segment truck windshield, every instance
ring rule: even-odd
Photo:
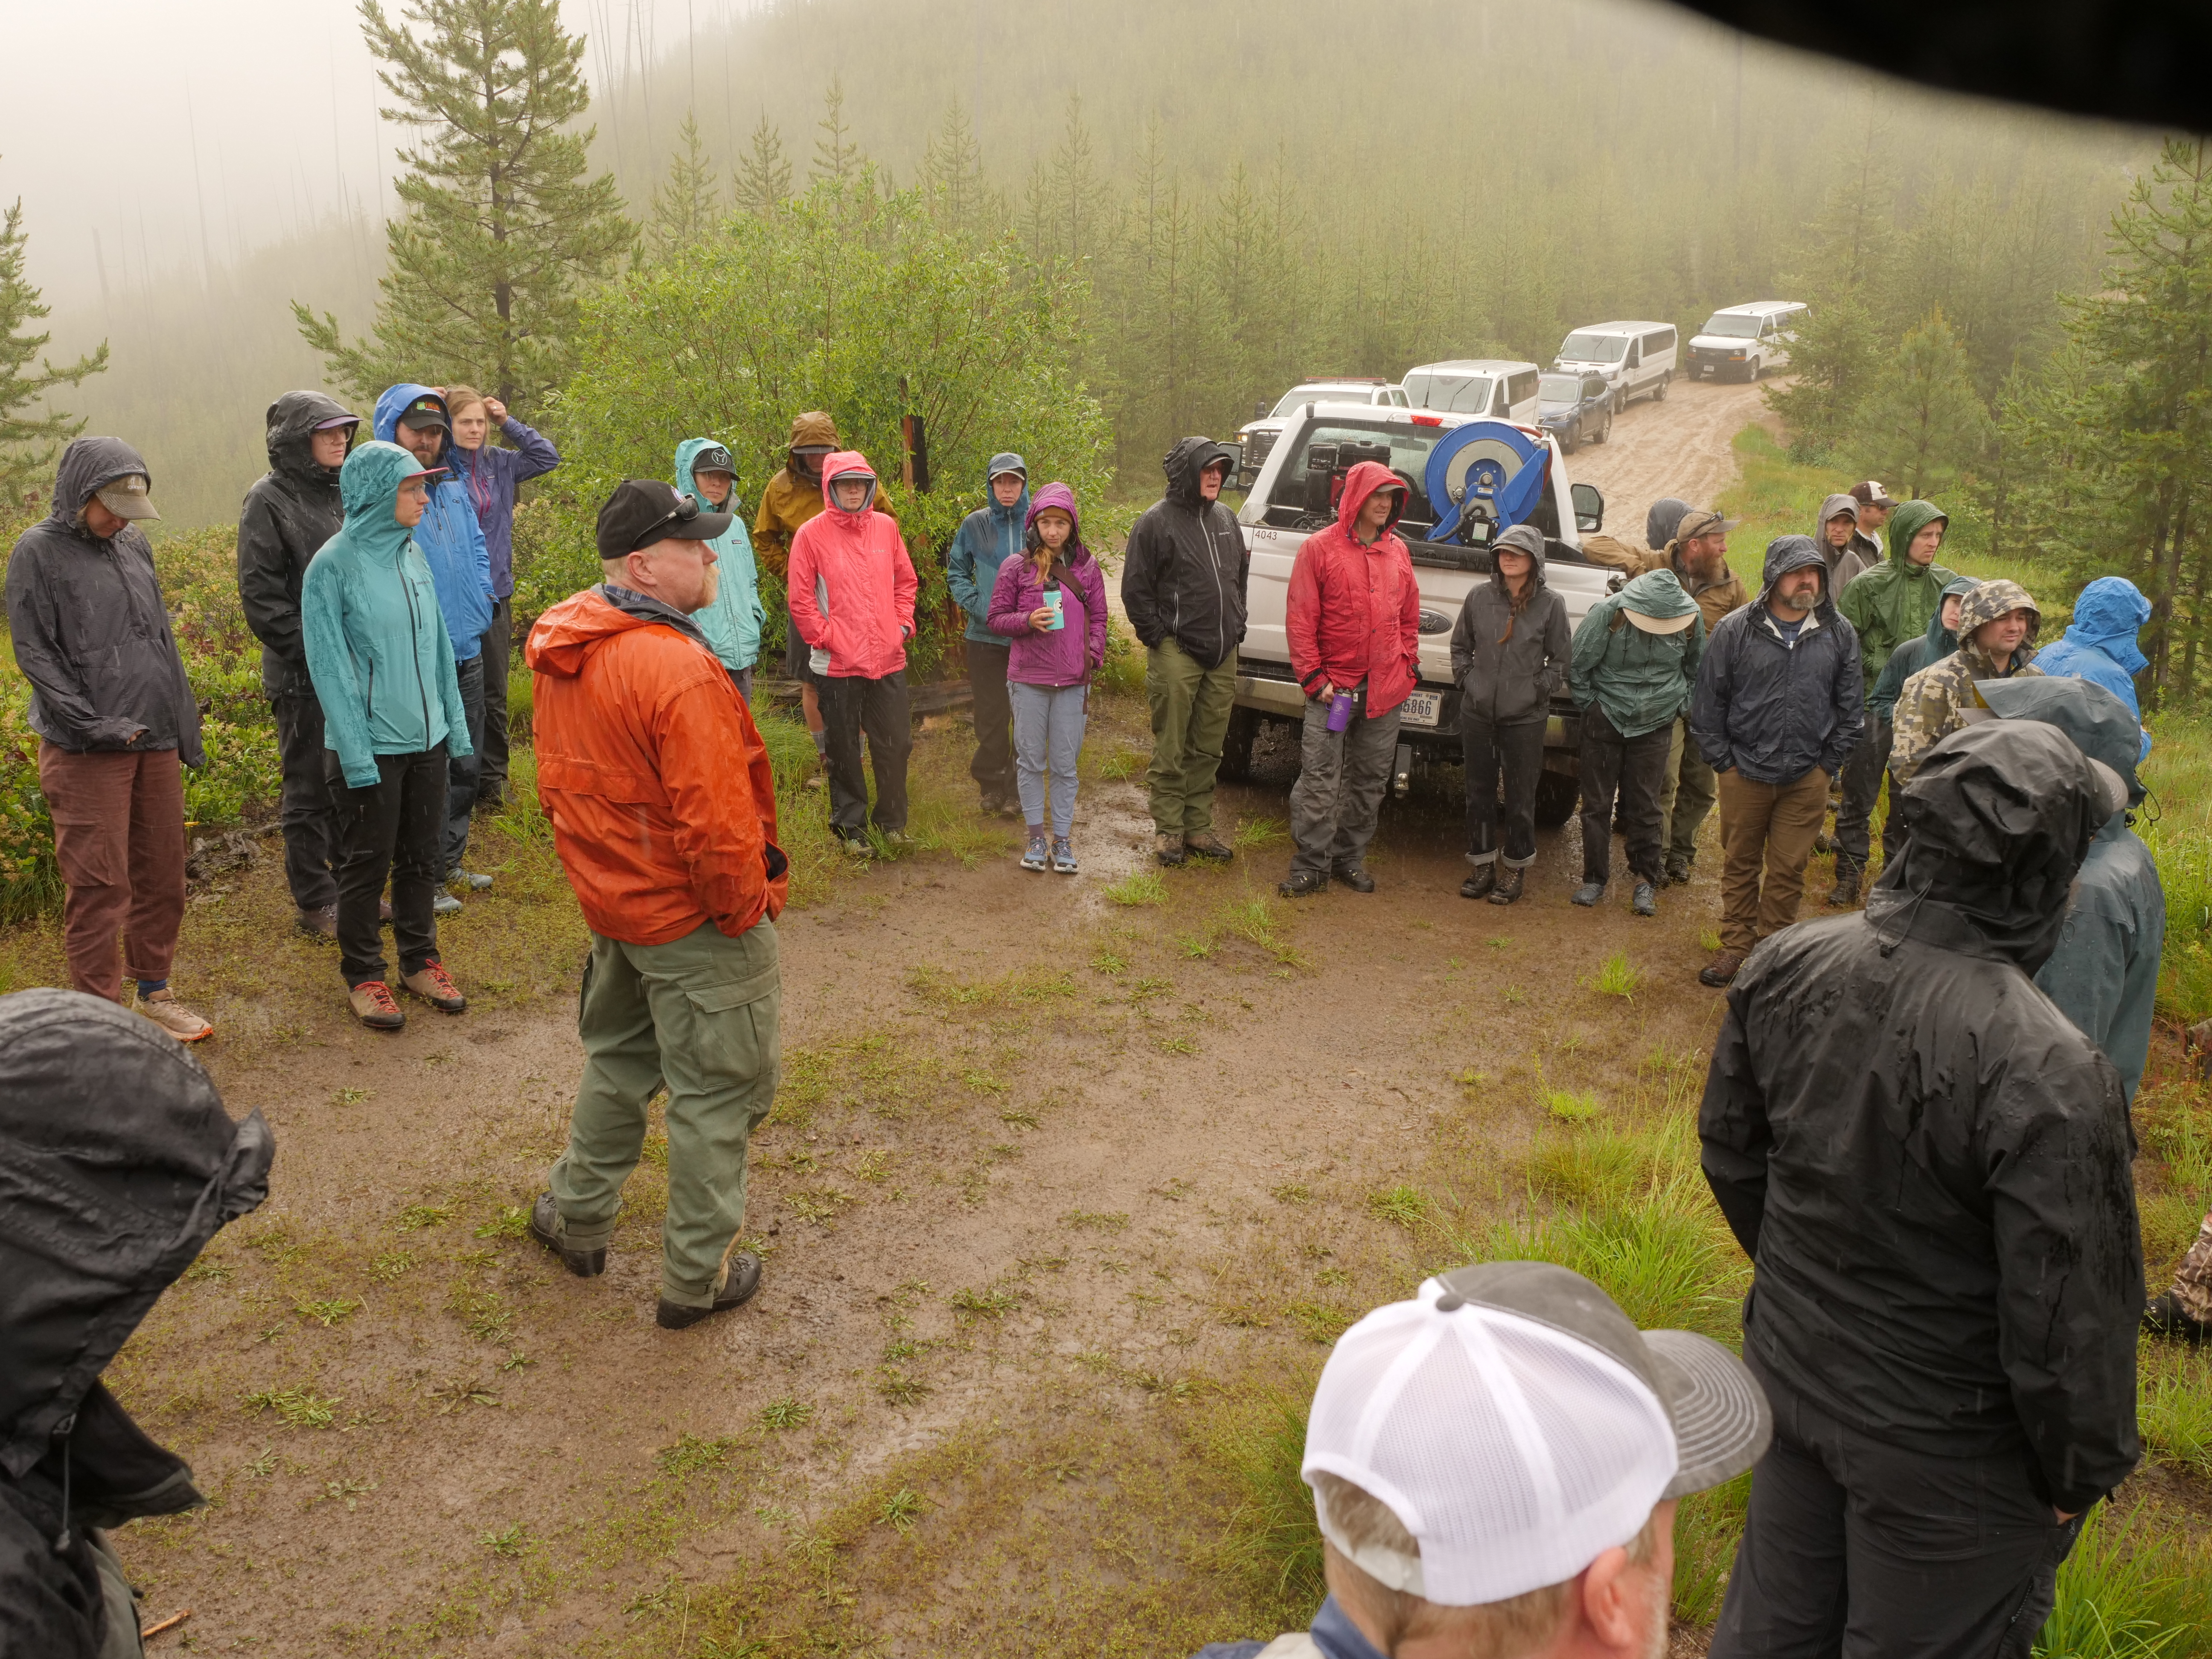
[[[1623,360],[1628,343],[1628,337],[1583,331],[1570,334],[1563,343],[1558,356],[1562,362],[1614,363]]]
[[[1580,377],[1565,374],[1546,374],[1540,378],[1540,401],[1545,404],[1571,405],[1579,402],[1582,394]]]
[[[1445,372],[1422,372],[1407,374],[1403,385],[1411,407],[1447,412],[1478,415],[1490,412],[1494,381],[1486,374],[1456,374]]]
[[[1700,331],[1705,335],[1731,338],[1757,338],[1760,331],[1761,320],[1758,316],[1723,313],[1711,317]]]

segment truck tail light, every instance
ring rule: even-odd
[[[1417,426],[1426,427],[1441,427],[1442,422],[1439,416],[1415,414],[1411,416],[1412,423]]]

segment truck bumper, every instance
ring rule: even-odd
[[[1239,673],[1235,681],[1235,706],[1264,716],[1303,723],[1306,701],[1299,687],[1289,680]],[[1427,751],[1430,758],[1456,761],[1462,751],[1455,689],[1425,684],[1423,689],[1443,692],[1443,711],[1436,727],[1401,725],[1400,739]],[[1577,775],[1576,756],[1579,743],[1579,715],[1556,706],[1546,720],[1544,770],[1571,777]]]

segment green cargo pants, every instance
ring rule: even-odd
[[[1146,689],[1155,746],[1147,775],[1151,811],[1159,834],[1194,836],[1211,829],[1217,775],[1233,700],[1237,658],[1234,648],[1218,667],[1206,669],[1170,637],[1147,652]]]
[[[642,1154],[650,1097],[666,1085],[668,1204],[663,1231],[662,1297],[684,1306],[710,1306],[719,1273],[742,1225],[750,1132],[771,1107],[780,1076],[779,939],[765,917],[739,938],[727,938],[710,921],[680,939],[656,946],[628,944],[594,934],[581,992],[579,1028],[586,1054],[567,1148],[552,1169],[550,1184],[570,1248],[603,1249],[611,1237],[624,1184]]]
[[[1717,779],[1689,733],[1686,713],[1676,718],[1662,793],[1662,847],[1667,866],[1687,867],[1695,860],[1697,835],[1717,801]]]

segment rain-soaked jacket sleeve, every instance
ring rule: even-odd
[[[1839,776],[1846,760],[1860,742],[1865,729],[1865,682],[1856,632],[1847,621],[1838,617],[1834,625],[1844,640],[1835,652],[1831,691],[1834,720],[1816,763],[1832,778]]]
[[[661,700],[652,712],[654,745],[673,829],[674,848],[688,870],[693,899],[726,937],[738,937],[765,913],[773,920],[781,905],[773,878],[785,868],[781,854],[769,857],[769,825],[763,823],[758,804],[767,770],[766,752],[728,683],[695,677]],[[749,757],[750,774],[732,776],[731,756]]]
[[[246,496],[239,522],[236,545],[236,564],[241,609],[250,629],[260,642],[295,666],[304,667],[304,650],[300,610],[289,589],[289,554],[274,505],[264,489],[256,489]]]
[[[1573,632],[1571,644],[1569,684],[1571,696],[1578,708],[1588,709],[1595,699],[1595,675],[1609,644],[1612,621],[1619,608],[1616,599],[1595,605]]]
[[[560,465],[561,456],[551,441],[532,428],[510,416],[501,428],[502,434],[517,455],[510,483],[519,484],[550,472]]]
[[[1158,590],[1163,563],[1171,562],[1171,550],[1160,545],[1168,539],[1155,512],[1146,512],[1133,526],[1126,544],[1121,585],[1123,609],[1138,639],[1148,649],[1160,645],[1167,631],[1160,622]]]
[[[1564,603],[1549,605],[1544,638],[1546,665],[1539,679],[1540,706],[1547,708],[1551,699],[1565,684],[1571,649],[1571,638]]]
[[[125,749],[144,722],[129,717],[101,717],[62,641],[56,599],[36,552],[21,550],[9,561],[6,586],[8,617],[14,654],[19,670],[38,692],[45,717],[64,738],[63,746],[77,751]]]
[[[1319,697],[1327,681],[1322,661],[1320,641],[1320,619],[1323,599],[1321,570],[1325,559],[1319,535],[1309,537],[1296,553],[1287,589],[1285,606],[1285,636],[1293,674],[1308,699]]]
[[[350,787],[368,787],[377,782],[380,775],[371,745],[364,695],[344,634],[343,581],[338,557],[320,556],[309,565],[303,579],[301,606],[304,655],[324,718],[326,744],[337,756],[343,780]],[[434,629],[443,641],[444,629]]]
[[[1765,1097],[1753,1072],[1742,1015],[1741,991],[1729,992],[1723,1022],[1715,1043],[1698,1119],[1702,1167],[1717,1205],[1745,1255],[1755,1261],[1766,1200],[1769,1154],[1773,1139]]]
[[[1734,694],[1734,671],[1737,645],[1744,625],[1737,623],[1717,631],[1703,654],[1689,709],[1690,735],[1705,760],[1717,773],[1727,771],[1735,765],[1728,733],[1728,708]]]
[[[946,573],[948,592],[969,619],[987,628],[991,595],[982,591],[976,580],[975,555],[973,538],[978,515],[972,514],[963,520],[947,553]]]

